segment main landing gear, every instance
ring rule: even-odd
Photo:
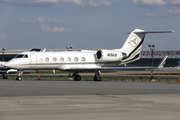
[[[78,75],[78,73],[73,73],[73,75],[71,76],[70,72],[69,74],[69,78],[70,77],[74,77],[74,81],[81,81],[81,77],[82,76]]]
[[[96,74],[94,77],[94,81],[101,81],[101,77],[96,77]]]
[[[99,71],[95,71],[94,81],[101,81],[101,75],[100,77],[101,72]]]
[[[79,75],[77,75],[74,77],[74,81],[80,81],[81,80],[81,76]]]
[[[93,81],[101,81],[101,78],[100,73],[101,75],[100,71],[95,71],[95,74],[93,79],[95,80]],[[81,77],[82,76],[78,75],[78,73],[73,73],[73,75],[71,76],[69,72],[69,77],[73,77],[74,77],[74,81],[81,81]]]

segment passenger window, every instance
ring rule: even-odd
[[[83,61],[87,60],[83,57],[80,59]]]
[[[76,61],[77,63],[78,59],[77,56],[76,58],[75,56],[74,61]]]
[[[66,59],[69,61],[71,61],[71,58],[69,57]]]
[[[58,60],[54,57],[53,60],[54,61]]]
[[[61,56],[60,61],[64,61],[64,58],[62,57]]]
[[[49,58],[47,57],[46,56],[45,61],[49,61]]]

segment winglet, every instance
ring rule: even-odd
[[[42,52],[45,52],[46,50],[46,48],[44,48]]]

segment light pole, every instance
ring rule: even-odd
[[[155,45],[154,44],[150,45],[151,44],[148,45],[151,51],[152,60],[152,64],[151,75],[151,82],[154,78],[153,77],[153,50],[155,50]]]

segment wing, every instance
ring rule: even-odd
[[[153,67],[103,67],[101,68],[69,68],[66,70],[71,71],[89,71],[102,70],[100,71],[105,70],[141,70],[150,69]]]

